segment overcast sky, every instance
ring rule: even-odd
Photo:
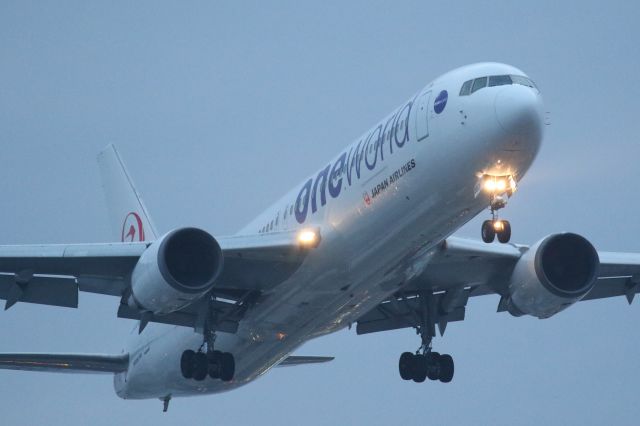
[[[219,236],[233,233],[433,78],[457,66],[480,61],[501,61],[522,68],[540,87],[551,118],[541,152],[504,214],[513,224],[513,241],[530,244],[552,232],[568,230],[585,235],[601,250],[640,251],[640,118],[640,12],[636,2],[480,1],[432,2],[323,1],[319,2],[42,2],[0,1],[0,143],[1,243],[103,242],[111,239],[95,156],[108,142],[117,144],[160,231],[186,225],[200,226]],[[449,325],[445,337],[434,340],[436,350],[454,355],[457,370],[452,384],[402,382],[397,373],[398,354],[420,344],[411,329],[359,337],[347,330],[308,343],[298,353],[337,356],[332,364],[275,370],[256,382],[231,393],[175,400],[165,415],[159,401],[122,401],[113,393],[111,376],[46,374],[0,371],[0,410],[3,424],[111,425],[118,421],[133,424],[295,424],[637,424],[640,413],[637,394],[640,387],[640,305],[627,306],[625,298],[579,304],[551,319],[515,318],[495,312],[499,298],[490,296],[469,301],[466,321]],[[133,322],[115,318],[118,299],[81,294],[79,310],[19,304],[0,315],[0,351],[119,352]],[[456,234],[478,239],[482,215]]]

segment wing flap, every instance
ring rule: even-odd
[[[52,277],[46,277],[38,276],[30,278],[27,282],[21,282],[20,277],[12,274],[10,275],[0,275],[0,299],[8,301],[4,308],[7,309],[17,302],[23,302],[73,308],[77,308],[78,304],[78,286],[76,282],[73,278]]]
[[[358,335],[411,327],[420,327],[422,319],[421,311],[424,302],[422,298],[433,304],[431,316],[434,324],[438,324],[443,335],[446,325],[450,322],[463,321],[465,317],[466,305],[471,292],[467,289],[457,290],[432,295],[423,293],[411,296],[397,295],[382,303],[358,319],[356,329]]]
[[[596,284],[592,290],[582,300],[590,300],[620,296],[625,296],[630,304],[638,292],[640,292],[640,254],[634,253],[623,253],[599,252],[600,263],[600,267]]]
[[[281,362],[276,366],[279,367],[297,366],[302,365],[323,363],[329,362],[335,359],[334,357],[322,356],[288,356]]]
[[[31,371],[48,372],[77,373],[116,373],[125,371],[128,367],[129,359],[129,355],[71,354],[20,353],[6,353],[0,355],[0,369],[5,369]]]
[[[603,252],[599,252],[600,264],[599,277],[615,277],[626,276],[630,277],[636,275],[640,275],[640,254],[636,253],[623,253]]]
[[[198,328],[200,324],[198,322],[204,319],[198,315],[197,310],[191,311],[188,306],[186,309],[163,315],[155,315],[151,313],[142,312],[125,304],[121,303],[118,310],[117,317],[131,319],[142,321],[151,322],[195,328]],[[212,301],[214,310],[222,317],[215,323],[214,330],[233,334],[238,330],[239,318],[233,315],[235,304]]]
[[[599,278],[594,287],[582,300],[592,300],[625,295],[629,294],[635,294],[637,291],[631,283],[629,277],[616,277],[614,278]]]

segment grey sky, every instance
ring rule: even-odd
[[[505,213],[514,227],[513,240],[530,244],[551,232],[570,230],[587,236],[600,250],[640,251],[639,133],[640,10],[634,2],[480,2],[476,1],[442,2],[204,2],[36,2],[0,1],[0,143],[1,243],[101,242],[110,239],[95,157],[108,142],[117,144],[160,230],[194,224],[219,235],[232,233],[430,80],[452,68],[477,61],[494,60],[509,63],[526,71],[541,88],[551,119],[541,153]],[[308,343],[299,353],[337,356],[333,364],[276,370],[251,385],[227,394],[174,400],[168,414],[162,414],[160,401],[123,401],[115,396],[109,376],[61,375],[0,371],[0,410],[4,424],[110,425],[117,421],[143,425],[206,421],[210,424],[514,424],[636,424],[640,415],[637,394],[640,381],[640,308],[621,299],[584,303],[545,321],[496,313],[497,297],[471,300],[465,322],[450,325],[444,338],[435,340],[435,349],[454,355],[457,373],[451,385],[406,383],[398,378],[397,359],[402,351],[416,349],[419,339],[409,330],[358,337],[349,330]],[[0,315],[0,351],[119,352],[132,322],[115,318],[117,299],[81,294],[79,311],[20,304]],[[457,235],[479,238],[480,217],[462,229]]]

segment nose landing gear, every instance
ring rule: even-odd
[[[509,221],[497,219],[497,215],[494,214],[494,219],[484,221],[482,225],[481,232],[482,238],[485,243],[492,243],[497,235],[499,243],[508,243],[510,239],[511,235],[511,226]]]
[[[516,191],[516,185],[515,181],[511,175],[503,176],[493,176],[484,174],[480,182],[480,189],[488,193],[490,197],[490,208],[492,219],[484,221],[481,228],[481,232],[482,240],[486,243],[492,243],[497,235],[499,243],[509,243],[511,235],[511,226],[508,221],[499,219],[498,214],[498,210],[506,207],[508,199]]]

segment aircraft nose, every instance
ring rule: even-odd
[[[541,133],[542,125],[542,105],[539,94],[532,88],[514,84],[503,89],[497,94],[495,101],[495,109],[496,117],[498,122],[505,132],[511,135],[530,136],[536,135]]]

